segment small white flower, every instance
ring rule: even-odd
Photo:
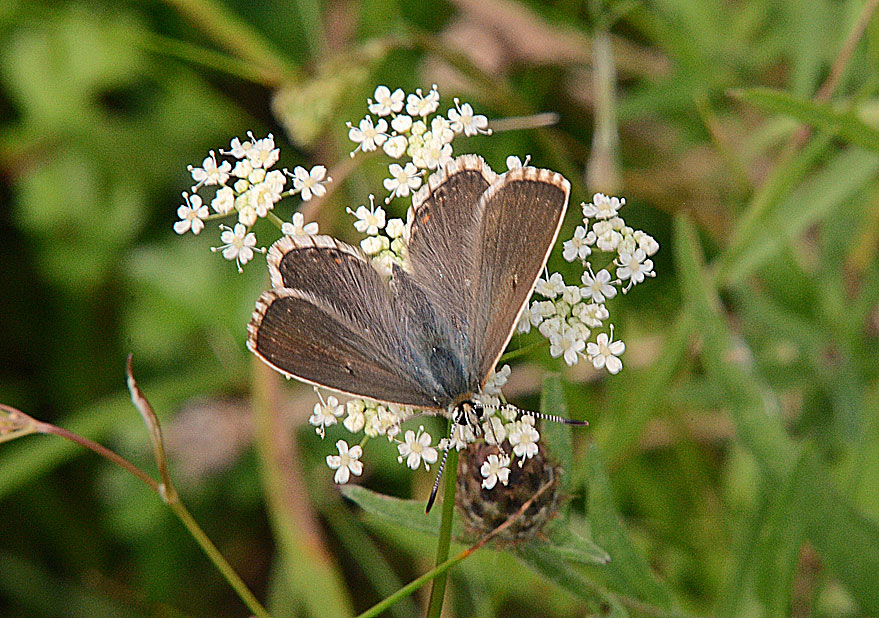
[[[227,151],[220,150],[221,154],[231,155],[238,159],[242,159],[246,157],[248,153],[253,146],[253,141],[246,141],[242,142],[236,137],[232,139],[230,144],[231,150]],[[255,141],[251,132],[248,132],[248,136]]]
[[[535,287],[535,292],[549,299],[554,299],[565,291],[566,285],[560,273],[556,272],[551,275],[548,279],[538,278]]]
[[[564,291],[562,294],[562,300],[569,305],[572,306],[579,302],[582,297],[581,288],[577,286],[566,286]],[[563,313],[567,314],[569,309]],[[560,310],[559,313],[562,313]]]
[[[351,475],[360,476],[363,470],[363,466],[359,459],[362,455],[362,448],[358,445],[349,448],[348,444],[343,440],[338,440],[336,446],[340,455],[331,455],[326,458],[327,464],[330,469],[336,470],[334,478],[335,483],[339,484],[343,484],[347,483]]]
[[[605,366],[611,374],[617,374],[622,368],[622,363],[618,357],[625,352],[625,344],[621,341],[613,341],[613,328],[611,325],[611,332],[609,337],[607,333],[600,333],[597,337],[595,342],[590,342],[587,346],[586,351],[592,361],[593,365],[596,369],[601,369]]]
[[[562,329],[562,333],[553,335],[550,339],[550,354],[553,358],[557,358],[562,355],[567,365],[571,366],[577,363],[579,354],[585,349],[586,345],[585,341],[578,336],[583,333],[567,325]]]
[[[355,127],[348,123],[349,129],[349,139],[360,145],[351,153],[352,157],[357,151],[362,149],[365,152],[373,151],[387,140],[388,136],[386,132],[388,126],[386,120],[380,118],[374,126],[371,116],[367,116],[359,122],[359,127]]]
[[[391,441],[400,431],[400,424],[402,420],[395,410],[385,405],[378,405],[373,414],[367,414],[367,420],[365,429],[365,433],[371,437],[375,437],[379,435],[384,435]]]
[[[366,421],[365,411],[367,406],[364,401],[360,399],[354,399],[347,401],[346,406],[347,415],[343,423],[344,426],[349,432],[356,433],[360,431],[364,428]]]
[[[491,130],[488,127],[488,119],[483,115],[474,115],[471,105],[467,103],[461,105],[457,97],[454,101],[456,107],[448,111],[448,116],[451,123],[451,128],[457,133],[463,133],[468,136],[473,136],[479,133],[491,134]]]
[[[238,197],[244,197],[246,203],[242,203],[239,209],[238,215],[239,223],[249,228],[256,222],[258,216],[256,208],[249,203],[250,194],[249,192]]]
[[[330,396],[324,401],[322,396],[321,401],[316,403],[313,409],[313,414],[309,417],[308,422],[312,425],[316,427],[316,431],[322,438],[325,437],[325,431],[326,427],[336,424],[337,420],[344,414],[344,408],[334,396]]]
[[[563,327],[565,323],[562,316],[558,315],[555,315],[547,319],[546,319],[539,325],[538,330],[543,336],[551,341],[554,335],[561,335]]]
[[[401,219],[395,218],[388,221],[385,228],[385,233],[392,239],[396,239],[401,238],[405,230],[405,222]]]
[[[253,166],[248,159],[243,159],[237,162],[231,173],[234,176],[238,178],[244,179],[248,178],[255,168]],[[236,184],[236,190],[240,192],[243,189],[238,189]]]
[[[276,149],[272,133],[265,138],[256,140],[251,149],[249,149],[246,155],[249,162],[255,168],[259,168],[268,169],[278,161],[280,151],[277,147]]]
[[[527,154],[523,162],[519,157],[514,155],[511,155],[506,158],[506,163],[508,170],[518,169],[528,165],[530,161],[531,156]]]
[[[634,231],[634,237],[640,249],[644,251],[647,256],[653,256],[659,249],[659,244],[653,237],[640,230]]]
[[[570,263],[577,259],[584,260],[593,252],[590,247],[586,242],[587,230],[582,226],[577,226],[571,239],[563,243],[563,258]]]
[[[281,229],[282,233],[288,236],[313,235],[318,233],[318,225],[315,221],[304,225],[304,215],[300,212],[293,213],[292,222],[284,222]]]
[[[476,441],[476,437],[470,424],[455,424],[452,433],[451,440],[445,439],[440,440],[439,448],[442,450],[448,450],[454,448],[459,451]]]
[[[427,131],[427,127],[426,123],[422,120],[418,120],[413,122],[410,128],[411,135],[415,138],[422,137]]]
[[[422,459],[425,463],[425,467],[429,470],[429,464],[433,464],[437,461],[438,455],[437,450],[431,446],[432,437],[429,433],[423,432],[424,428],[420,426],[417,434],[410,430],[406,431],[404,437],[404,442],[398,444],[398,450],[400,454],[398,461],[402,463],[404,458],[406,459],[406,465],[413,470],[419,469]]]
[[[450,122],[441,116],[435,116],[431,122],[431,135],[444,143],[449,143],[454,140],[455,132],[452,128]]]
[[[590,303],[588,304],[581,302],[572,307],[572,315],[581,321],[582,323],[591,328],[597,328],[601,326],[604,320],[609,317],[609,313],[605,305],[596,303]]]
[[[584,217],[602,219],[609,219],[616,216],[620,208],[626,203],[625,198],[610,197],[600,193],[596,193],[593,197],[593,202],[588,204],[582,204]]]
[[[426,142],[419,152],[422,167],[429,169],[442,168],[452,157],[452,147],[450,143],[443,142],[441,138],[432,136],[430,140]]]
[[[513,451],[516,456],[522,458],[518,465],[522,466],[526,458],[531,458],[538,453],[538,442],[540,435],[534,425],[534,419],[529,415],[523,415],[519,421],[512,423],[508,426],[508,438],[510,443],[513,447]]]
[[[215,197],[211,202],[212,208],[218,213],[223,215],[228,214],[234,209],[234,204],[235,198],[234,191],[228,187],[222,187],[217,192]]]
[[[406,109],[407,113],[411,116],[416,116],[425,117],[435,112],[439,104],[439,94],[435,85],[426,95],[422,95],[422,89],[416,89],[415,94],[408,94]]]
[[[196,235],[204,228],[204,223],[202,219],[206,218],[209,214],[207,206],[203,205],[201,196],[195,195],[190,195],[185,192],[182,194],[186,203],[178,207],[177,213],[180,220],[176,222],[173,227],[174,231],[178,234],[183,234],[190,230]]]
[[[324,185],[332,180],[330,177],[326,177],[326,167],[322,165],[315,165],[309,172],[302,166],[295,167],[293,173],[293,186],[295,191],[299,191],[302,201],[308,201],[313,197],[322,197],[326,192],[326,188]]]
[[[373,256],[378,254],[387,249],[388,249],[390,242],[385,236],[369,236],[363,239],[360,244],[361,248],[366,255]]]
[[[543,321],[556,315],[556,305],[551,301],[533,301],[530,309],[531,315],[531,324],[534,326],[539,326]]]
[[[394,196],[404,197],[415,191],[421,186],[422,180],[420,176],[421,173],[412,162],[406,162],[405,167],[398,164],[392,164],[388,167],[391,178],[386,178],[383,182],[385,188],[392,193],[385,200],[387,204]]]
[[[354,215],[358,220],[354,222],[354,227],[359,232],[374,235],[378,234],[378,230],[385,226],[385,211],[380,207],[376,207],[373,201],[375,196],[370,195],[370,209],[361,204],[355,212],[348,209],[349,213]]]
[[[252,187],[249,192],[250,202],[258,217],[265,217],[267,214],[281,198],[281,189],[273,182],[260,182]]]
[[[509,365],[504,365],[499,371],[495,369],[489,375],[482,390],[483,394],[496,396],[501,394],[501,389],[506,383],[511,373],[511,369]]]
[[[413,127],[413,120],[411,116],[404,114],[399,114],[391,122],[391,128],[398,133],[406,133]]]
[[[221,240],[224,244],[219,247],[213,247],[211,251],[222,251],[223,257],[228,260],[236,260],[238,271],[243,272],[242,266],[252,259],[255,250],[263,253],[265,249],[255,249],[256,241],[255,235],[251,232],[247,232],[247,227],[241,223],[237,223],[233,229],[223,225],[220,226],[221,231]]]
[[[499,482],[506,486],[508,483],[510,471],[510,457],[504,454],[490,454],[480,468],[480,472],[484,479],[481,484],[484,489],[491,490]]]
[[[623,235],[615,228],[612,220],[602,220],[596,222],[585,242],[589,244],[595,243],[601,251],[616,251],[618,247],[623,240]]]
[[[582,290],[584,298],[591,298],[593,302],[600,304],[604,303],[606,299],[615,297],[617,290],[610,283],[610,273],[604,268],[596,274],[592,274],[591,268],[583,273],[581,280],[586,287]]]
[[[506,429],[502,420],[497,416],[492,416],[482,423],[482,432],[486,443],[500,446],[506,438]],[[488,405],[500,405],[500,400],[494,396],[494,401],[481,401]]]
[[[368,100],[368,108],[370,112],[379,116],[386,116],[392,113],[397,113],[402,110],[404,101],[405,93],[399,88],[392,93],[388,87],[381,85],[376,88],[374,95],[375,102]]]
[[[409,143],[406,137],[402,135],[396,135],[387,140],[382,147],[385,153],[392,158],[397,159],[401,157],[406,153]]]
[[[232,166],[228,161],[224,161],[218,166],[215,154],[212,149],[207,157],[203,160],[201,169],[190,165],[187,167],[197,184],[191,188],[193,192],[203,185],[223,185],[228,179]]]
[[[625,253],[621,253],[617,261],[618,266],[616,273],[620,280],[624,280],[629,279],[629,283],[622,291],[627,292],[633,285],[644,282],[645,276],[655,276],[652,260],[648,259],[645,252],[639,248],[633,254]]]
[[[246,179],[251,185],[257,184],[263,182],[266,177],[266,170],[263,168],[252,168]]]

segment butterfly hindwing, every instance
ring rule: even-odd
[[[422,379],[412,366],[423,366],[423,361],[411,345],[387,281],[357,249],[327,236],[307,236],[283,237],[270,250],[268,260],[273,289],[262,295],[249,325],[248,347],[268,364],[288,376],[353,395],[418,407],[437,408],[436,398],[440,393],[433,380]]]

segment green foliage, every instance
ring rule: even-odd
[[[273,133],[282,149],[281,166],[326,164],[337,181],[327,199],[307,214],[328,233],[353,238],[346,210],[381,192],[387,162],[376,157],[350,158],[345,121],[358,121],[375,86],[439,87],[445,107],[457,95],[493,119],[549,111],[560,114],[558,126],[468,138],[456,152],[478,151],[498,170],[510,153],[562,172],[573,182],[572,211],[598,191],[626,196],[626,221],[659,239],[655,279],[612,301],[616,335],[627,342],[620,376],[562,366],[540,345],[511,361],[519,405],[591,422],[588,428],[543,424],[542,439],[562,468],[563,507],[537,537],[514,544],[497,540],[451,568],[444,611],[449,615],[795,616],[879,615],[879,24],[874,3],[852,0],[701,2],[540,2],[528,0],[250,3],[216,0],[123,5],[105,0],[0,3],[0,219],[5,233],[0,248],[0,401],[109,446],[148,472],[155,472],[148,436],[125,391],[124,360],[133,351],[136,375],[165,427],[172,476],[196,519],[275,618],[362,612],[431,569],[441,509],[423,513],[433,476],[400,469],[393,444],[372,442],[361,485],[335,490],[324,460],[341,434],[333,426],[322,443],[304,423],[315,401],[309,388],[280,385],[254,365],[242,342],[253,303],[268,281],[259,255],[242,273],[208,248],[218,244],[214,221],[197,237],[178,237],[171,228],[192,165],[236,135]],[[19,616],[250,616],[163,503],[125,472],[55,436],[31,436],[0,445],[0,614]],[[617,79],[611,118],[594,83],[593,34],[608,29]],[[597,186],[583,182],[597,152],[590,147],[597,122],[617,128],[618,146]],[[386,615],[423,615],[425,599],[414,594]],[[451,555],[478,541],[456,520]],[[255,422],[238,402],[255,392]],[[405,216],[404,200],[396,200],[388,216]],[[570,236],[578,216],[570,215],[560,234]],[[557,254],[549,267],[573,274]],[[539,339],[530,334],[513,341],[520,348]],[[829,75],[835,87],[817,98]],[[258,229],[263,245],[275,231]]]

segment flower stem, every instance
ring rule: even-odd
[[[40,433],[55,435],[71,441],[105,458],[128,471],[152,489],[172,510],[184,525],[209,559],[216,567],[252,613],[259,618],[271,618],[270,614],[260,604],[231,566],[199,526],[180,500],[174,488],[157,482],[142,470],[118,454],[91,440],[68,430],[48,423],[38,422],[35,430]]]
[[[216,567],[252,613],[259,618],[271,618],[270,614],[259,602],[240,577],[209,538],[200,527],[175,493],[173,501],[166,501],[169,506],[210,560]]]
[[[544,339],[521,347],[503,354],[498,361],[498,365],[523,355],[527,354],[532,351],[541,347],[545,347],[549,340]]]
[[[393,594],[356,617],[357,618],[374,618],[402,599],[416,591],[429,581],[434,580],[436,591],[436,584],[441,578],[445,581],[445,574],[450,568],[467,558],[509,527],[525,513],[531,506],[553,483],[547,482],[509,518],[470,547],[465,549],[452,558],[443,560],[432,570],[414,580]],[[437,607],[435,616],[428,611],[428,618],[438,616],[441,609],[441,603]],[[457,477],[457,465],[454,465],[452,476]],[[451,451],[450,456],[455,455],[455,464],[457,463],[457,451]],[[448,542],[445,549],[448,556]],[[446,508],[443,513],[445,519]],[[432,593],[431,600],[434,598]]]
[[[456,449],[452,448],[449,455],[446,467],[442,513],[436,557],[437,571],[448,559],[455,502],[455,493],[456,489],[458,453]],[[427,618],[439,618],[442,608],[447,578],[447,567],[434,578],[427,612]]]

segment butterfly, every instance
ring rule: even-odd
[[[477,155],[463,155],[449,162],[414,195],[406,225],[407,259],[384,273],[357,248],[325,235],[284,236],[269,249],[267,259],[272,289],[261,294],[248,327],[247,347],[270,367],[289,377],[348,395],[411,407],[452,418],[454,424],[478,425],[484,406],[475,401],[509,342],[559,232],[569,200],[570,182],[554,171],[523,166],[498,175]]]

